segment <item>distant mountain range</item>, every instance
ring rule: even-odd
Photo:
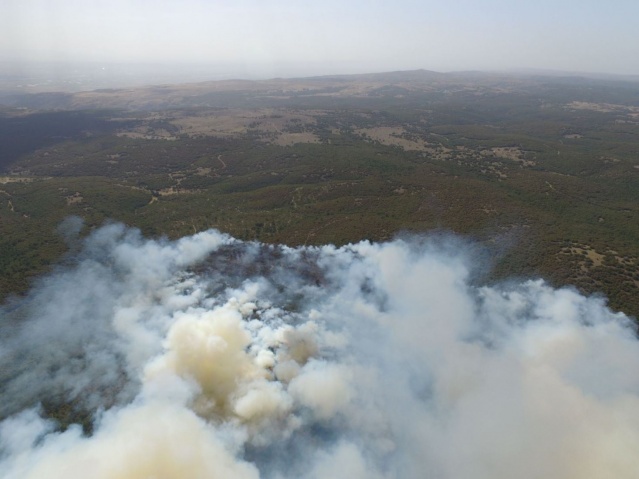
[[[597,74],[579,74],[553,71],[525,70],[514,72],[480,72],[474,71],[443,73],[426,70],[405,71],[344,75],[332,75],[296,78],[277,78],[266,80],[231,79],[185,83],[173,83],[117,88],[106,88],[74,92],[64,90],[64,84],[50,84],[51,91],[38,91],[42,87],[18,89],[8,84],[17,80],[15,76],[4,77],[0,85],[0,104],[6,107],[36,109],[89,109],[98,108],[143,110],[208,106],[213,107],[247,107],[247,101],[260,100],[262,106],[278,106],[285,100],[319,97],[345,98],[370,97],[398,97],[420,92],[440,92],[444,94],[459,90],[475,91],[480,93],[509,91],[513,88],[523,88],[525,84],[537,86],[550,82],[561,84],[590,84],[602,85],[608,83],[639,82],[639,77]]]

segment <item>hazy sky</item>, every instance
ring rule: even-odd
[[[442,71],[473,69],[541,68],[576,71],[639,74],[639,0],[420,0],[326,0],[320,1],[282,0],[0,0],[0,60],[58,60],[73,61],[225,64],[274,76],[295,73],[339,73],[421,68]]]

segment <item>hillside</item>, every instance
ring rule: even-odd
[[[353,242],[361,239],[386,240],[405,232],[453,231],[481,242],[493,258],[484,280],[541,276],[558,285],[573,284],[586,293],[605,293],[613,307],[639,316],[639,82],[624,79],[416,71],[361,75],[251,81],[227,81],[68,93],[30,93],[0,92],[0,288],[3,297],[26,290],[30,279],[48,269],[68,248],[56,226],[68,215],[83,217],[86,231],[109,219],[139,227],[145,235],[176,237],[213,227],[241,238],[294,245]]]

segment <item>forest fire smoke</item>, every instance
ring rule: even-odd
[[[493,286],[474,285],[463,242],[457,239],[397,240],[388,243],[294,248],[242,242],[212,230],[173,242],[148,240],[121,225],[108,225],[90,234],[78,256],[38,282],[26,298],[7,303],[1,311],[1,371],[0,476],[11,479],[136,478],[418,478],[634,478],[639,467],[639,345],[631,319],[610,311],[601,298],[585,297],[571,289],[554,289],[540,280]],[[63,427],[51,418],[83,423]]]

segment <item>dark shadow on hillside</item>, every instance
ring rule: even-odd
[[[70,140],[78,140],[91,135],[110,133],[127,125],[121,122],[108,121],[108,118],[113,115],[113,111],[61,111],[59,112],[51,112],[37,113],[21,116],[0,116],[0,172],[4,172],[23,155],[31,153],[41,148],[50,146]]]

